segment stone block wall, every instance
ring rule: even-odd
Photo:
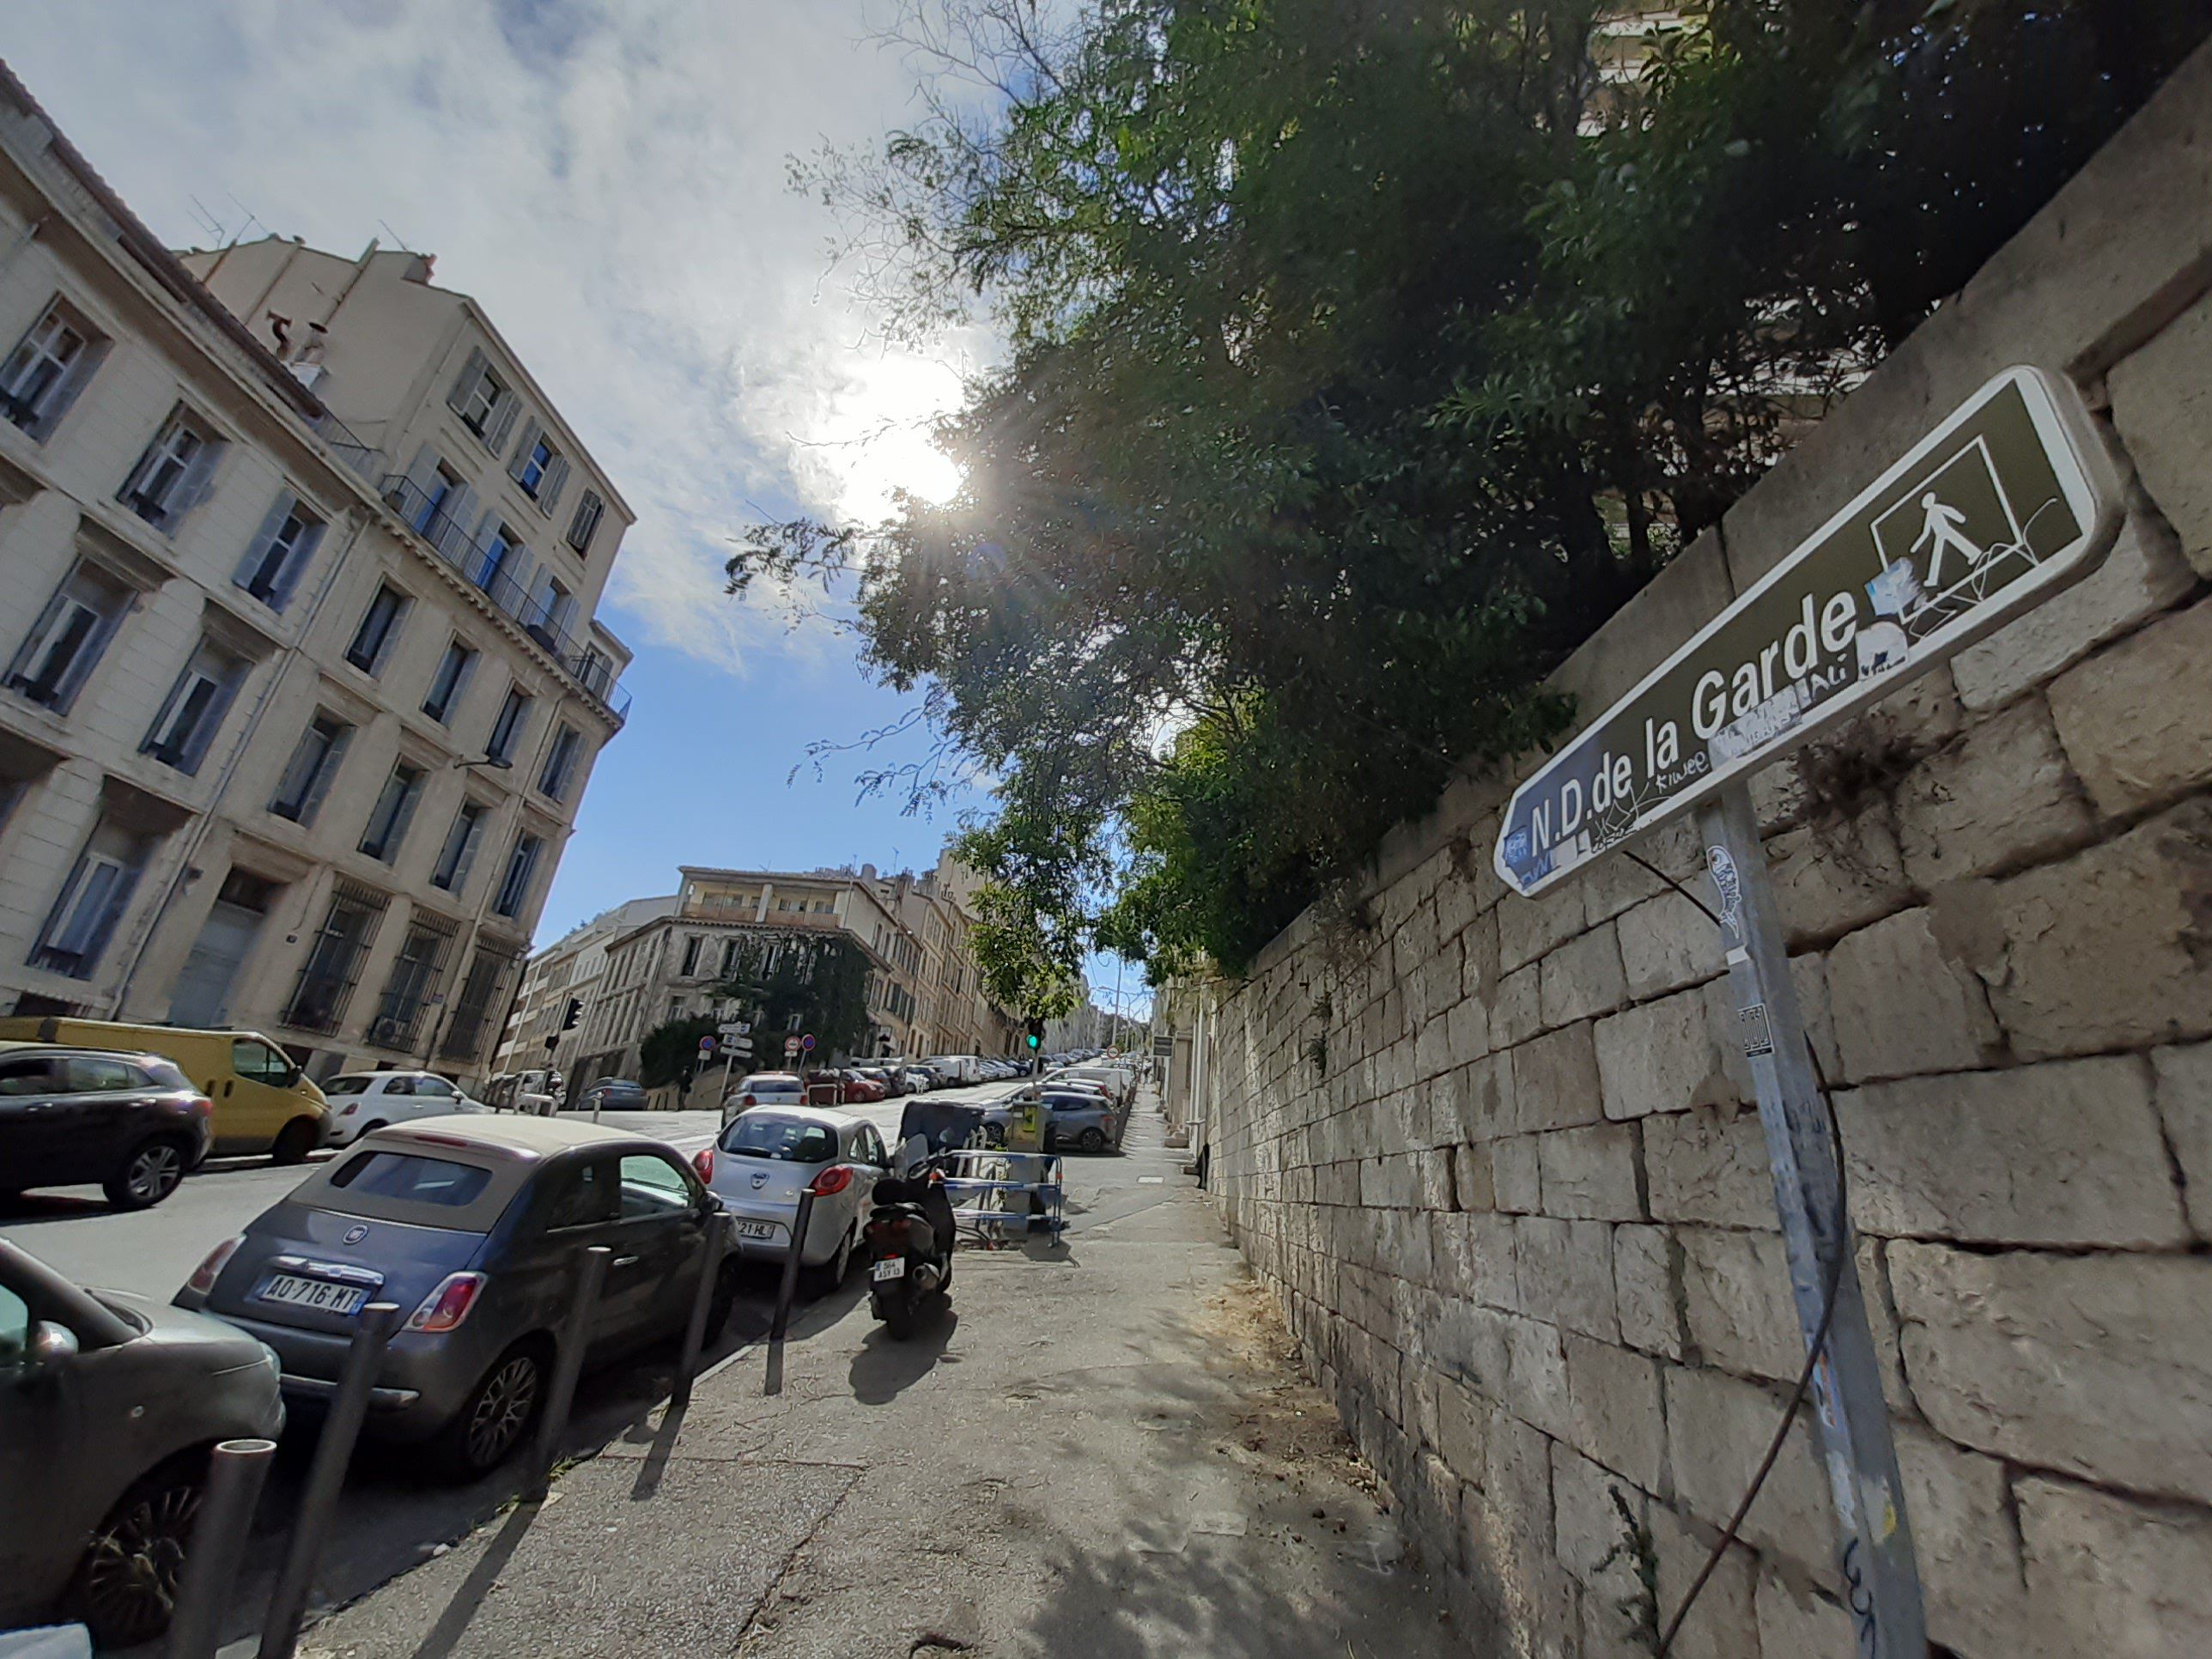
[[[2212,1653],[2212,55],[2201,55],[1966,289],[1559,673],[1589,712],[1612,701],[1992,373],[2024,360],[2071,375],[2100,418],[2130,490],[2127,529],[2100,569],[1808,751],[1761,775],[1755,787],[1808,1020],[1842,1128],[1864,1287],[1896,1428],[1935,1642],[1965,1659]],[[1432,818],[1395,831],[1358,902],[1300,918],[1240,982],[1214,987],[1204,1075],[1212,1182],[1249,1261],[1278,1293],[1309,1361],[1447,1583],[1470,1649],[1489,1656],[1645,1654],[1741,1494],[1802,1360],[1765,1152],[1710,922],[1662,879],[1617,856],[1536,902],[1507,894],[1488,863],[1508,778],[1455,783]],[[1794,1659],[1858,1650],[1838,1597],[1833,1522],[1814,1435],[1802,1420],[1674,1651],[1722,1659]],[[1692,838],[1677,828],[1639,850],[1702,893]]]

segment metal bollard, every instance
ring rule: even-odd
[[[542,1501],[550,1489],[550,1474],[568,1421],[612,1252],[608,1246],[591,1246],[580,1261],[574,1299],[562,1328],[553,1379],[540,1421],[531,1477],[522,1494],[528,1501]]]
[[[305,1617],[314,1572],[383,1354],[402,1314],[398,1304],[376,1301],[362,1310],[310,1469],[308,1480],[262,1632],[258,1659],[292,1659]]]
[[[704,1260],[688,1324],[677,1377],[672,1397],[677,1404],[688,1402],[705,1340],[709,1309],[730,1243],[731,1218],[719,1211],[711,1216],[702,1244]]]
[[[273,1440],[252,1437],[224,1441],[216,1446],[181,1576],[167,1646],[169,1659],[213,1659],[219,1644],[221,1616],[230,1601],[257,1504],[276,1445]]]
[[[801,1191],[792,1229],[792,1241],[781,1277],[769,1335],[767,1393],[772,1394],[781,1392],[781,1353],[796,1289],[796,1284],[816,1195],[811,1185]]]

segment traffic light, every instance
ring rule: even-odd
[[[571,998],[568,1003],[560,1029],[564,1032],[574,1028],[580,1021],[581,1005],[580,999]]]
[[[1027,1019],[1025,1041],[1027,1048],[1034,1053],[1041,1048],[1045,1025],[1043,1018],[1032,1016]]]

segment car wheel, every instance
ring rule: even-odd
[[[856,1227],[848,1230],[841,1238],[836,1252],[827,1262],[806,1270],[813,1283],[813,1291],[816,1295],[824,1295],[834,1291],[842,1285],[848,1275],[854,1245]]]
[[[739,1290],[738,1263],[725,1260],[719,1271],[716,1285],[709,1304],[707,1327],[702,1341],[710,1344],[726,1329],[733,1313]]]
[[[465,1480],[479,1477],[499,1465],[520,1446],[536,1424],[548,1380],[545,1347],[527,1340],[507,1350],[488,1368],[451,1422],[441,1431],[440,1460],[452,1473]]]
[[[143,1478],[126,1491],[94,1533],[71,1581],[67,1598],[68,1608],[87,1626],[94,1644],[102,1650],[133,1647],[156,1638],[170,1624],[180,1576],[202,1497],[202,1470],[197,1462],[179,1460]]]
[[[1095,1153],[1103,1151],[1106,1145],[1106,1139],[1103,1131],[1095,1126],[1085,1128],[1077,1138],[1076,1143],[1079,1148],[1084,1152]]]
[[[304,1162],[317,1143],[319,1137],[319,1127],[313,1119],[297,1117],[285,1124],[270,1149],[273,1162],[280,1165],[295,1165]]]
[[[118,1210],[140,1210],[157,1205],[169,1195],[183,1178],[189,1152],[182,1142],[166,1137],[155,1137],[144,1141],[133,1150],[118,1171],[102,1184],[109,1205]]]

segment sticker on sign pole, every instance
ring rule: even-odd
[[[1729,780],[1764,765],[1936,664],[2087,570],[2112,547],[2122,520],[2118,493],[2072,385],[2024,366],[1999,374],[1586,729],[1513,794],[1493,855],[1497,872],[1517,893],[1537,894],[1588,861],[1680,812]]]

